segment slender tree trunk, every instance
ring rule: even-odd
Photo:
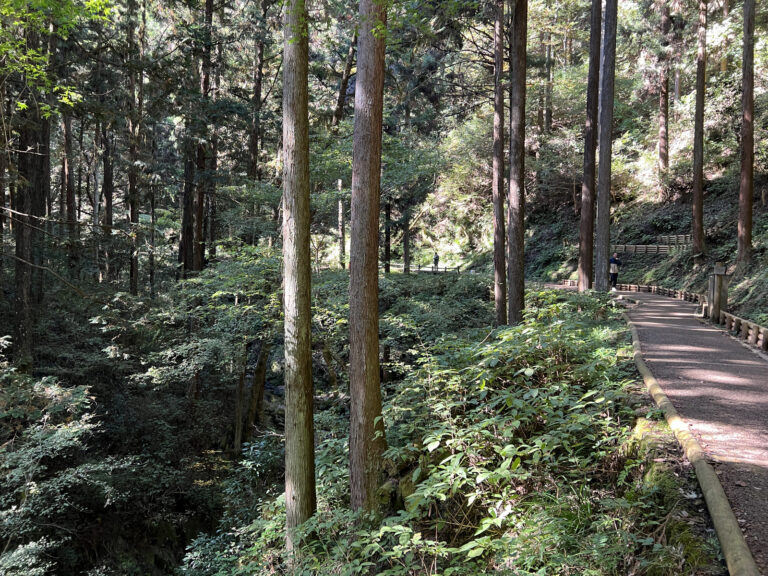
[[[72,136],[71,117],[68,112],[64,112],[62,119],[62,123],[64,144],[64,153],[62,157],[62,190],[65,198],[67,230],[70,266],[76,271],[77,253],[77,222],[74,181],[72,170],[72,160],[73,156]]]
[[[391,216],[391,202],[385,202],[385,232],[384,255],[384,265],[386,274],[391,274],[391,227],[392,223]]]
[[[602,0],[592,0],[590,28],[589,64],[587,88],[586,119],[584,145],[583,177],[581,199],[578,277],[578,290],[582,292],[591,288],[593,280],[594,231],[595,211],[595,184],[598,117],[598,103],[602,7]]]
[[[211,141],[211,151],[208,168],[210,176],[208,181],[207,202],[207,212],[206,216],[207,226],[207,231],[206,238],[208,249],[209,259],[214,259],[216,256],[217,224],[216,218],[217,212],[217,181],[216,179],[218,167],[219,137],[217,126],[215,125],[210,129],[212,130]],[[223,59],[223,43],[219,42],[217,48],[216,66],[215,71],[211,99],[214,103],[218,100],[221,81],[221,70]]]
[[[551,134],[553,117],[552,99],[553,85],[553,50],[551,32],[548,32],[546,38],[546,75],[545,98],[545,109],[544,130],[546,134]]]
[[[316,506],[314,454],[313,397],[311,354],[311,311],[310,212],[308,88],[308,13],[304,0],[286,0],[284,25],[283,136],[284,164],[283,170],[284,204],[283,228],[285,344],[285,433],[286,547],[293,551],[299,544],[295,536],[295,528],[314,514]]]
[[[76,196],[76,221],[80,221],[82,210],[82,182],[84,157],[83,148],[83,139],[85,123],[85,119],[81,119],[79,123],[78,144],[78,164],[77,173]]]
[[[702,262],[705,249],[703,221],[704,143],[704,116],[706,81],[706,65],[707,57],[706,44],[707,22],[707,0],[699,0],[697,66],[694,129],[692,212],[693,212],[692,227],[694,260],[698,265]]]
[[[669,56],[668,52],[670,25],[670,11],[669,4],[665,1],[661,9],[661,36],[662,54],[660,58],[659,85],[659,126],[658,149],[658,176],[662,187],[664,187],[669,165],[668,136],[669,79]]]
[[[189,271],[194,270],[193,263],[194,221],[194,190],[195,168],[195,149],[190,136],[187,136],[185,148],[184,171],[184,179],[182,197],[182,217],[180,241],[179,256],[179,260],[181,267],[182,276],[186,277]],[[187,128],[189,135],[189,124]]]
[[[360,25],[354,127],[350,269],[350,360],[350,491],[352,509],[377,509],[376,493],[381,479],[381,459],[386,445],[382,415],[379,362],[378,315],[378,235],[379,223],[384,70],[386,13],[385,5],[375,0],[360,0]]]
[[[752,256],[752,222],[753,200],[754,152],[754,38],[755,16],[755,0],[745,0],[744,4],[743,25],[743,61],[742,103],[741,146],[741,158],[740,181],[738,235],[738,263],[745,268],[750,264]]]
[[[205,214],[205,199],[209,181],[212,175],[208,173],[208,156],[210,152],[209,146],[201,142],[197,149],[197,163],[198,179],[196,187],[194,229],[193,268],[197,272],[204,268],[205,252],[204,222]],[[207,142],[209,135],[209,110],[211,79],[212,27],[213,17],[213,0],[205,0],[204,11],[204,26],[200,89],[203,110],[200,120],[200,131],[203,138]]]
[[[148,266],[150,293],[150,298],[154,299],[156,295],[155,284],[155,273],[156,227],[155,194],[155,186],[150,184],[149,189],[150,217],[149,249],[148,262]]]
[[[496,0],[496,5],[494,35],[494,99],[492,195],[494,219],[493,223],[494,243],[494,286],[495,320],[496,325],[504,325],[506,321],[506,276],[504,198],[504,80],[503,76],[504,52],[504,0]]]
[[[4,82],[0,82],[0,131],[0,167],[0,271],[3,267],[3,261],[4,233],[6,218],[6,184],[11,179],[6,177],[6,173],[9,169],[10,137],[7,127],[10,121],[10,117],[5,115],[6,89]]]
[[[612,151],[612,142],[616,43],[618,0],[606,0],[603,45],[601,57],[599,120],[599,157],[597,191],[596,229],[595,236],[595,289],[599,291],[608,291],[608,282],[610,239],[611,169]]]
[[[339,262],[341,271],[345,269],[345,245],[346,241],[345,236],[345,216],[344,201],[341,195],[343,190],[343,182],[339,178],[338,183],[339,200],[338,198],[338,228],[339,250]]]
[[[403,230],[403,254],[404,268],[403,270],[404,274],[410,274],[411,270],[410,238],[410,207],[406,207],[404,211],[402,220]]]
[[[339,124],[342,118],[346,102],[346,95],[352,71],[355,61],[355,54],[357,42],[357,35],[354,35],[349,47],[344,70],[340,82],[338,96],[331,123],[332,128],[336,128]]]
[[[523,318],[525,289],[524,264],[525,179],[525,120],[527,18],[528,0],[516,0],[514,4],[510,58],[511,77],[510,100],[510,161],[507,230],[507,280],[508,300],[507,323],[511,325],[521,322]]]
[[[129,146],[128,188],[129,217],[131,225],[130,269],[129,280],[129,292],[133,295],[138,295],[138,245],[139,200],[138,181],[138,146],[140,135],[140,126],[143,104],[143,74],[139,73],[137,80],[137,68],[135,64],[136,50],[133,33],[134,24],[133,20],[136,9],[135,0],[130,0],[129,5],[128,58],[133,61],[128,63],[129,107],[127,123]],[[139,29],[138,60],[143,57],[144,29],[145,24],[143,19]]]
[[[257,29],[254,35],[254,50],[253,87],[251,121],[249,136],[249,154],[248,177],[255,180],[261,180],[261,172],[259,160],[259,155],[261,136],[261,122],[263,77],[265,42],[267,32],[266,25],[266,16],[271,0],[260,0],[261,17],[257,25]]]
[[[720,69],[721,73],[727,72],[728,64],[728,51],[730,43],[730,37],[726,32],[723,42],[723,53],[720,62]],[[729,0],[723,0],[722,9],[723,21],[724,25],[728,20],[730,8],[730,4]]]
[[[107,280],[112,280],[113,270],[111,264],[113,217],[114,175],[114,167],[112,155],[112,146],[111,135],[107,130],[107,123],[102,123],[102,132],[101,136],[103,149],[102,153],[103,173],[101,192],[105,205],[102,229],[102,237],[103,277]],[[100,203],[97,184],[94,180],[94,212],[98,215],[98,207]]]

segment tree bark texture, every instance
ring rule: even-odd
[[[249,134],[249,161],[247,174],[250,179],[261,180],[262,173],[259,162],[259,155],[261,143],[261,129],[262,95],[265,42],[267,35],[266,16],[272,0],[260,0],[261,18],[257,24],[257,28],[254,34],[254,49],[253,88],[251,118],[251,124]]]
[[[384,247],[384,269],[386,274],[391,274],[391,231],[392,221],[391,217],[392,209],[391,202],[387,201],[384,206],[385,218],[384,230],[385,234]]]
[[[507,282],[508,298],[507,323],[511,325],[521,322],[523,317],[525,289],[524,264],[525,177],[525,125],[527,30],[527,0],[517,0],[514,5],[510,56],[511,64],[509,155],[510,168],[508,202],[507,233]]]
[[[697,55],[697,68],[695,102],[693,164],[692,219],[693,250],[696,262],[699,263],[705,250],[703,222],[704,140],[704,116],[706,81],[706,70],[707,52],[706,48],[707,18],[707,0],[699,0]]]
[[[599,120],[599,154],[595,240],[595,289],[599,291],[608,291],[610,236],[611,172],[614,99],[615,64],[618,0],[606,0],[603,45],[601,57]]]
[[[338,183],[339,200],[338,198],[338,218],[337,222],[339,247],[339,261],[340,269],[343,270],[346,268],[346,257],[345,250],[346,252],[345,215],[344,201],[341,196],[343,189],[343,182],[339,178]]]
[[[739,205],[738,236],[738,251],[737,260],[741,265],[746,266],[750,263],[752,255],[752,232],[754,169],[754,39],[755,17],[755,0],[745,0],[743,18],[743,61],[742,100],[741,146],[740,184]]]
[[[669,4],[665,1],[661,9],[661,37],[662,53],[660,57],[659,78],[659,125],[658,148],[658,176],[663,187],[669,166],[668,131],[669,87],[669,55],[668,50],[670,26],[670,11]]]
[[[205,259],[205,238],[204,233],[205,201],[208,184],[212,176],[208,170],[210,150],[209,133],[209,108],[211,81],[212,27],[213,19],[213,0],[205,0],[204,13],[204,27],[200,85],[200,94],[202,98],[202,111],[199,129],[202,140],[197,147],[197,178],[195,201],[193,264],[193,270],[198,271],[203,270]]]
[[[504,0],[496,0],[496,6],[494,36],[494,100],[492,190],[493,213],[494,287],[495,317],[495,325],[504,325],[507,319],[506,296],[506,276],[504,194],[504,80],[503,76],[504,54]]]
[[[283,247],[284,269],[285,387],[285,487],[286,509],[286,547],[293,551],[298,545],[294,529],[315,513],[316,504],[314,453],[313,401],[311,333],[310,194],[309,167],[308,72],[308,13],[304,0],[287,0],[284,10],[283,88]]]
[[[581,201],[578,276],[578,290],[582,292],[591,288],[593,280],[594,231],[595,209],[595,186],[598,108],[599,73],[602,12],[602,0],[592,0],[590,28],[589,61],[587,88],[586,119],[584,142],[583,175]]]
[[[378,322],[378,253],[385,41],[382,28],[386,27],[386,5],[376,0],[360,0],[360,23],[354,123],[351,222],[350,277],[350,427],[350,491],[352,509],[377,509],[377,491],[381,477],[381,458],[386,445],[382,416],[382,402],[380,386]]]
[[[544,132],[547,134],[551,133],[553,118],[552,98],[553,88],[553,49],[551,32],[548,32],[546,38],[546,57],[545,68],[546,74],[545,97],[545,107]]]

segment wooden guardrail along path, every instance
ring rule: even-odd
[[[410,269],[410,273],[452,273],[461,274],[461,266],[439,266],[435,267],[430,265],[424,266],[420,264],[411,264]],[[404,270],[404,264],[400,263],[390,263],[390,269]],[[380,268],[384,268],[383,263]]]
[[[713,323],[722,327],[736,337],[764,352],[768,352],[768,327],[760,325],[755,322],[744,319],[725,311],[721,311],[719,317],[710,319]],[[698,304],[701,317],[706,317],[709,303],[707,294],[650,285],[617,284],[617,290],[627,292],[640,292],[656,294]],[[576,280],[563,280],[563,285],[571,287],[577,285]]]

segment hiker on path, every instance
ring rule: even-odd
[[[614,252],[609,262],[609,273],[610,283],[612,291],[616,291],[619,268],[622,264],[621,260],[618,259],[617,253]]]
[[[436,271],[438,271],[439,260],[439,256],[437,252],[435,252],[433,260],[433,269]]]

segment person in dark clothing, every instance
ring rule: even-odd
[[[610,259],[609,264],[609,272],[610,284],[613,291],[616,290],[619,268],[622,264],[621,260],[618,260],[617,253],[613,253],[613,255]]]
[[[433,260],[433,267],[436,272],[438,270],[439,260],[439,256],[437,252],[435,252]]]

